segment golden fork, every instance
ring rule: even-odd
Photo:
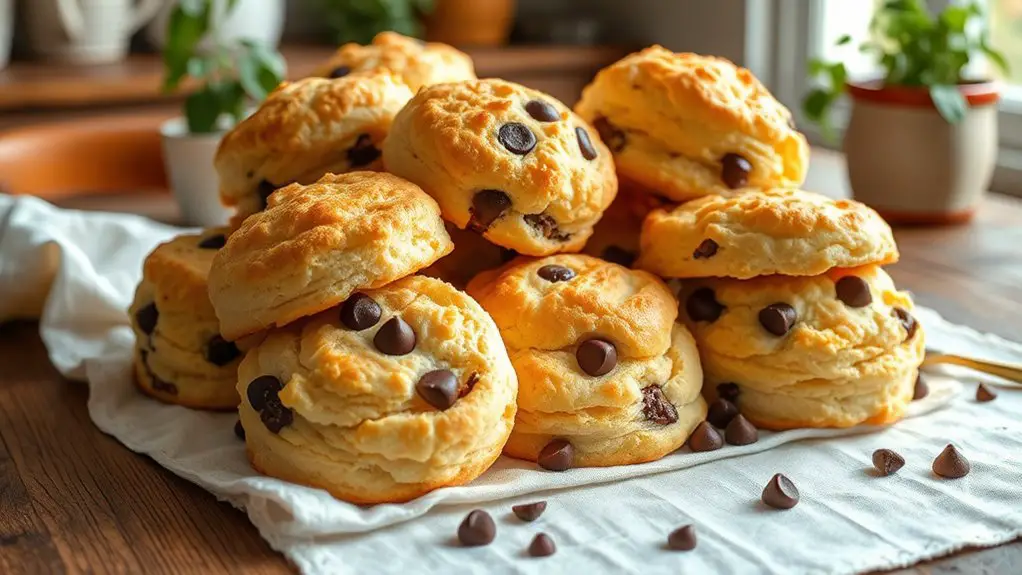
[[[1005,363],[988,360],[983,360],[951,354],[927,353],[923,363],[924,367],[940,364],[951,364],[966,367],[981,372],[997,376],[1015,383],[1022,384],[1022,365]]]

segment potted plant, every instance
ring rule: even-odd
[[[935,15],[929,14],[920,0],[886,0],[879,6],[870,23],[870,38],[859,45],[859,50],[876,58],[883,77],[851,81],[842,62],[810,61],[810,74],[823,79],[823,84],[807,94],[802,105],[807,118],[820,124],[826,136],[832,137],[831,109],[845,92],[851,97],[851,112],[844,139],[850,182],[855,198],[873,206],[891,221],[905,223],[945,223],[969,220],[991,179],[998,147],[997,118],[998,87],[990,78],[967,76],[968,65],[981,55],[1004,72],[1007,66],[1003,56],[989,45],[983,14],[978,4],[952,5]],[[838,41],[839,45],[849,44],[847,35]]]
[[[170,183],[187,223],[206,226],[222,225],[228,219],[228,212],[219,204],[218,179],[213,164],[213,159],[223,133],[243,118],[250,103],[262,101],[285,77],[285,61],[275,50],[255,40],[223,38],[219,25],[228,17],[235,0],[189,0],[178,3],[169,17],[163,57],[165,72],[162,91],[172,94],[188,77],[195,88],[184,100],[184,117],[172,119],[161,126],[164,156]],[[200,42],[208,34],[209,42]]]
[[[434,0],[321,0],[325,11],[325,19],[334,36],[334,40],[339,44],[354,42],[368,45],[379,32],[392,31],[408,36],[419,38],[423,36],[422,18],[433,10]]]
[[[283,33],[286,16],[286,0],[236,0],[230,11],[230,15],[219,26],[221,37],[228,40],[235,40],[245,38],[258,41],[268,46],[276,48],[279,44]],[[174,7],[183,0],[164,0],[164,4],[150,24],[146,28],[146,36],[155,47],[162,50],[166,42],[167,24]]]

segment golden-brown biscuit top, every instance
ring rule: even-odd
[[[474,67],[470,57],[457,49],[443,43],[426,43],[387,30],[377,35],[370,45],[363,46],[356,43],[349,43],[342,46],[323,64],[312,75],[323,77],[343,77],[350,74],[378,70],[388,70],[398,76],[414,92],[425,86],[445,82],[452,82],[475,79]]]
[[[152,284],[160,298],[160,305],[167,310],[176,309],[188,310],[195,309],[212,309],[209,302],[207,281],[211,264],[217,252],[225,243],[227,231],[224,227],[205,230],[199,234],[186,234],[180,235],[156,247],[146,258],[143,265],[143,277]]]
[[[643,358],[662,354],[670,347],[671,327],[678,313],[676,301],[667,286],[657,278],[645,272],[632,270],[586,255],[558,255],[536,260],[519,258],[500,268],[482,273],[469,283],[468,290],[494,318],[508,347],[514,349],[558,350],[573,345],[583,338],[597,336],[610,340],[616,347],[619,355],[630,358]]]
[[[731,277],[743,279],[774,274],[802,276],[821,274],[833,268],[847,268],[873,264],[881,265],[897,262],[899,255],[890,226],[871,208],[852,200],[834,200],[823,195],[792,189],[773,189],[752,192],[733,197],[707,196],[670,209],[653,210],[645,220],[641,238],[641,255],[637,266],[665,277]]]

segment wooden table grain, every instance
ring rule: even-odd
[[[0,573],[289,573],[290,568],[282,556],[272,551],[242,513],[215,500],[210,494],[163,469],[147,457],[135,454],[98,430],[88,418],[86,386],[64,380],[50,364],[34,323],[0,325]],[[990,195],[972,224],[946,228],[907,228],[895,230],[903,260],[889,269],[900,287],[913,291],[919,303],[939,310],[947,319],[1022,342],[1022,200]],[[994,548],[968,551],[897,572],[902,574],[977,573],[1022,574],[1022,540]],[[74,201],[77,207],[138,211],[166,219],[174,219],[176,211],[168,195],[105,197]],[[841,196],[840,157],[824,153],[813,157],[825,169],[810,177],[809,186]]]

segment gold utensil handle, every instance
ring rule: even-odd
[[[981,372],[998,376],[1022,385],[1022,365],[1016,365],[949,354],[927,354],[924,360],[924,365],[949,364],[963,366]]]

